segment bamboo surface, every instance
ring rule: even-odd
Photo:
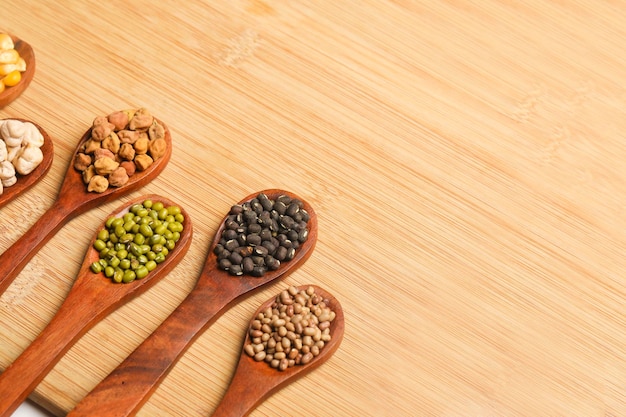
[[[344,309],[346,324],[343,344],[326,364],[263,402],[251,416],[626,416],[626,258],[626,173],[623,162],[626,151],[626,54],[626,3],[621,1],[350,1],[324,2],[253,0],[203,2],[2,0],[1,29],[29,42],[35,51],[37,70],[31,85],[15,102],[0,110],[0,118],[29,118],[42,126],[54,141],[55,160],[45,179],[0,210],[0,253],[8,248],[53,204],[78,140],[95,117],[125,108],[146,107],[170,127],[174,144],[171,162],[156,180],[121,200],[157,193],[183,204],[194,221],[194,239],[186,257],[163,281],[101,322],[78,341],[37,388],[32,399],[57,415],[64,415],[160,324],[192,288],[206,258],[209,243],[230,205],[256,190],[282,187],[304,197],[318,213],[319,235],[315,253],[297,272],[240,302],[198,338],[137,415],[142,416],[210,416],[232,377],[248,321],[259,304],[288,285],[315,284],[334,294]],[[121,201],[112,201],[79,216],[62,228],[34,257],[0,299],[0,369],[6,368],[50,321],[73,282],[96,227]]]

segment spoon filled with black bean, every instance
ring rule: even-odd
[[[69,413],[68,417],[92,416],[109,417],[118,417],[135,415],[191,344],[229,308],[245,296],[265,285],[283,278],[301,266],[312,254],[317,238],[317,217],[312,207],[304,200],[289,192],[275,189],[269,189],[246,197],[239,203],[232,206],[216,233],[204,266],[195,287],[163,323]]]

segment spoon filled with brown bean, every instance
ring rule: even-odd
[[[296,287],[290,287],[261,305],[252,317],[237,367],[228,389],[212,416],[217,417],[239,417],[246,416],[264,400],[286,385],[304,376],[328,360],[338,348],[342,340],[345,328],[343,311],[338,300],[322,288],[311,285]]]
[[[184,256],[192,241],[192,224],[188,215],[181,207],[166,199],[155,195],[148,195],[129,202],[112,214],[104,223],[92,240],[74,284],[60,308],[50,322],[24,351],[0,376],[0,417],[8,417],[21,404],[64,354],[85,332],[111,312],[126,302],[144,292],[172,270]],[[173,243],[164,255],[162,247],[155,247],[162,242],[156,242],[151,246],[145,241],[146,235],[155,236],[155,233],[124,233],[115,233],[115,238],[104,230],[119,219],[130,213],[130,218],[124,221],[124,226],[132,221],[143,226],[153,226],[135,221],[135,216],[152,218],[150,209],[146,214],[134,211],[140,203],[147,208],[148,202],[165,206],[167,211],[175,208],[181,226],[172,235]],[[127,260],[128,266],[123,265]]]
[[[134,416],[194,340],[233,305],[254,290],[285,277],[305,262],[312,254],[317,238],[317,217],[311,206],[304,200],[289,192],[275,189],[270,189],[246,197],[239,203],[232,206],[216,233],[204,266],[195,287],[163,323],[69,413],[68,417],[92,416],[109,417]]]
[[[113,119],[121,129],[116,132],[106,117],[97,118],[81,139],[76,149],[73,162],[67,170],[57,198],[50,208],[16,241],[0,255],[0,295],[5,291],[24,267],[41,247],[65,224],[74,217],[99,205],[116,199],[142,187],[158,176],[165,168],[170,158],[172,150],[171,136],[166,125],[145,112],[141,115],[138,110],[134,115],[127,117],[126,122]],[[134,137],[130,139],[123,139],[125,134],[119,133],[124,131],[148,134],[152,125],[159,126],[157,133],[160,145],[157,157],[150,157],[150,152],[142,145],[142,160],[152,159],[151,163],[128,164],[127,178],[120,179],[124,174],[119,169],[123,163],[117,164],[115,154],[106,147],[116,150],[123,147],[122,140],[137,141]],[[141,128],[131,129],[134,118],[140,116],[142,121]],[[85,170],[81,171],[75,167],[80,163]],[[110,115],[118,115],[125,112],[115,112]],[[91,163],[88,167],[86,162],[87,156]],[[104,189],[105,182],[110,184]],[[136,172],[130,173],[134,167]]]

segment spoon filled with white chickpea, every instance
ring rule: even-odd
[[[67,170],[57,198],[50,208],[16,241],[0,255],[0,295],[4,292],[34,255],[63,225],[76,216],[104,203],[114,200],[146,185],[161,173],[169,161],[172,151],[172,142],[170,132],[165,124],[150,114],[148,110],[142,108],[137,110],[116,111],[107,116],[97,117],[78,143],[71,166]]]
[[[40,181],[50,169],[54,156],[53,142],[45,130],[36,123],[22,119],[0,119],[0,208]]]

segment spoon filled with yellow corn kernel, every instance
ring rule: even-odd
[[[32,47],[26,42],[7,33],[0,33],[0,108],[5,107],[18,97],[29,85],[34,75],[35,69],[35,57]]]

